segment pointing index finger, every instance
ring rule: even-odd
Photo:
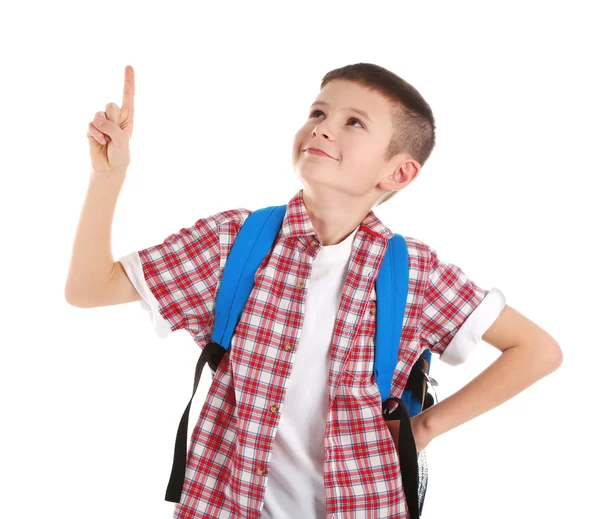
[[[134,70],[132,66],[126,66],[125,71],[125,75],[123,95],[122,109],[127,111],[133,118],[134,106],[135,82],[134,74]]]

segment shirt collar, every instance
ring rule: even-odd
[[[288,203],[281,229],[281,237],[290,236],[300,236],[304,235],[308,236],[317,234],[308,215],[303,199],[303,189],[300,189],[291,199]],[[358,227],[380,238],[388,239],[394,236],[394,233],[385,225],[381,221],[371,209]]]

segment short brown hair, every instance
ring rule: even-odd
[[[394,131],[385,154],[386,162],[401,153],[407,153],[423,167],[430,155],[435,145],[435,122],[431,108],[418,91],[410,84],[392,72],[380,66],[369,63],[356,63],[329,71],[323,78],[320,86],[321,90],[328,82],[338,79],[343,79],[357,82],[370,89],[379,92],[391,103],[392,110],[391,114]],[[398,191],[391,191],[383,196],[376,205],[380,205],[396,195]]]

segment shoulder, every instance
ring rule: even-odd
[[[429,245],[418,239],[413,237],[405,236],[404,238],[406,242],[409,253],[416,256],[421,256],[425,257],[429,255],[431,249],[430,249]]]
[[[195,238],[212,235],[216,241],[217,237],[236,235],[239,231],[248,216],[252,211],[245,208],[236,208],[217,212],[196,220],[191,228],[181,230],[182,233],[186,231],[199,236],[192,236]]]
[[[225,246],[225,252],[231,248],[233,242],[247,218],[252,212],[251,210],[244,208],[236,208],[213,214],[209,217],[217,228],[215,229],[222,247]]]
[[[404,237],[406,243],[409,261],[409,268],[428,273],[431,267],[432,256],[435,255],[435,251],[428,245],[421,240],[408,236]]]
[[[251,210],[244,208],[238,208],[234,209],[231,209],[215,213],[207,218],[211,220],[218,226],[225,225],[237,225],[241,226],[247,218],[252,212]]]
[[[245,208],[235,208],[212,214],[208,217],[202,220],[204,224],[209,223],[212,228],[212,232],[214,233],[215,247],[219,249],[220,261],[223,266],[239,232],[247,218],[253,211]]]

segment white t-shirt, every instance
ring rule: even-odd
[[[269,464],[270,475],[266,485],[264,507],[260,519],[322,519],[326,514],[325,505],[323,440],[328,406],[328,376],[330,348],[337,313],[357,228],[354,232],[339,244],[322,247],[313,261],[311,277],[307,288],[304,321],[298,348],[295,357]],[[463,362],[476,345],[487,328],[497,317],[505,305],[504,294],[494,287],[463,324],[439,359],[452,364]],[[158,336],[164,338],[172,331],[158,311],[158,304],[145,282],[138,253],[134,252],[118,259],[143,299],[138,303],[149,313]]]

